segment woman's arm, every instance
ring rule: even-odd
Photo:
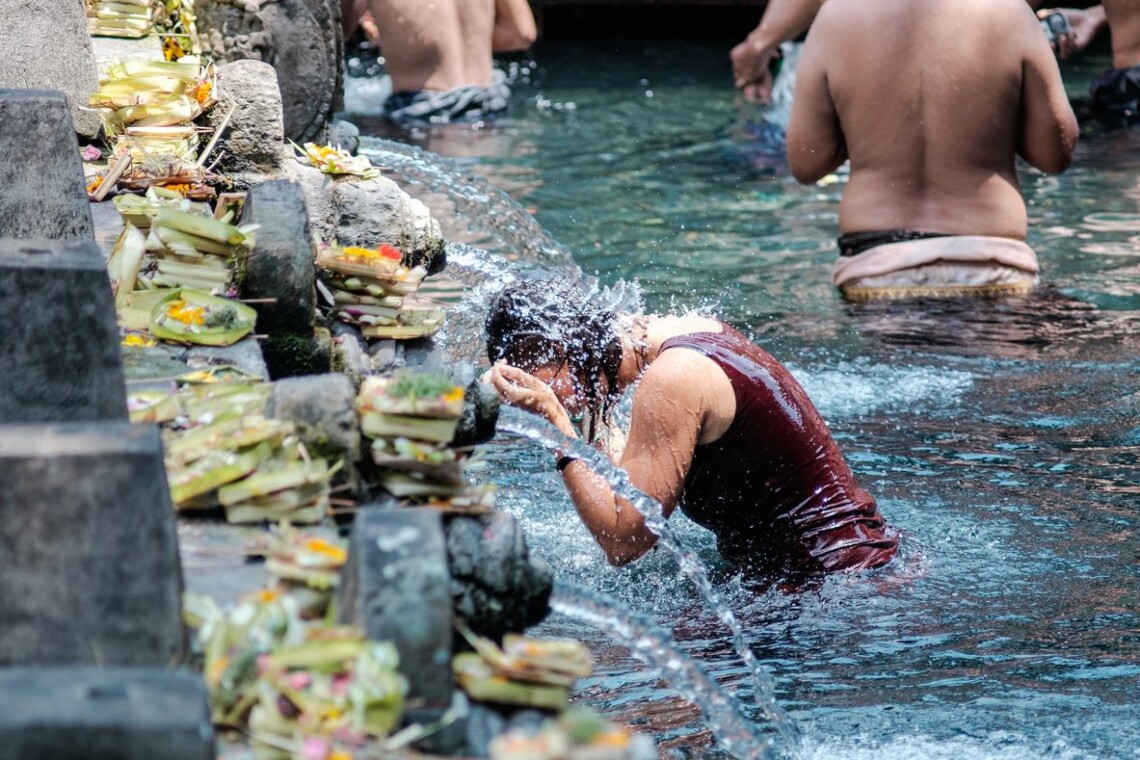
[[[678,503],[710,403],[713,383],[707,382],[710,360],[691,351],[665,351],[645,373],[634,396],[629,437],[619,466],[627,472],[633,486],[659,502],[667,518]],[[656,542],[657,536],[648,530],[640,513],[626,498],[616,496],[610,484],[579,459],[566,466],[562,473],[566,487],[579,515],[612,564],[623,565],[645,554]],[[506,402],[543,415],[565,433],[570,420],[549,387],[518,369],[499,365],[492,371],[491,380]]]

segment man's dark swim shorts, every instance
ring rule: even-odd
[[[1103,115],[1131,122],[1140,121],[1140,65],[1124,69],[1109,69],[1095,79],[1090,88],[1094,108]]]
[[[495,71],[494,81],[487,87],[473,86],[460,87],[445,91],[418,90],[392,93],[383,103],[386,117],[398,122],[413,121],[443,123],[458,121],[475,121],[505,111],[509,104],[510,90],[501,71]]]

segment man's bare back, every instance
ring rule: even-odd
[[[802,182],[814,182],[851,159],[851,176],[840,206],[840,230],[845,233],[906,229],[930,232],[1024,239],[1028,221],[1014,166],[1017,154],[1044,172],[1059,173],[1070,163],[1077,138],[1077,123],[1066,97],[1055,59],[1031,9],[1021,0],[827,0],[814,22],[801,58],[787,144],[791,172]]]
[[[1140,0],[1104,0],[1102,3],[1112,38],[1113,66],[1119,70],[1140,65]]]

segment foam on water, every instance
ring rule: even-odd
[[[863,359],[827,368],[787,365],[825,419],[848,417],[879,411],[953,406],[973,387],[975,376],[969,372],[924,366],[877,364]]]

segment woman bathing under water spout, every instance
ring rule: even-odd
[[[572,418],[583,415],[587,439],[593,443],[613,404],[636,382],[628,437],[618,465],[627,471],[633,485],[660,502],[667,517],[678,505],[687,516],[716,533],[721,555],[754,571],[785,576],[878,567],[892,560],[897,550],[897,537],[889,530],[872,497],[856,483],[823,420],[789,370],[737,331],[716,319],[702,316],[621,315],[592,298],[578,285],[544,279],[512,284],[494,298],[486,322],[491,381],[505,402],[544,417],[569,437],[579,437]],[[647,528],[641,515],[581,460],[563,456],[557,464],[579,515],[613,564],[624,564],[646,553],[658,539]]]

